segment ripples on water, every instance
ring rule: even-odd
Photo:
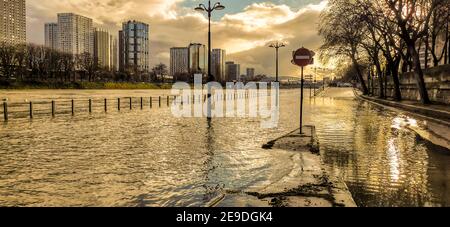
[[[157,108],[141,110],[124,110],[120,113],[112,111],[105,115],[97,106],[95,115],[78,114],[74,117],[59,114],[55,119],[40,115],[32,121],[21,119],[0,125],[0,204],[7,206],[202,206],[223,190],[246,190],[270,184],[290,172],[292,165],[291,154],[275,150],[271,151],[261,150],[261,145],[298,127],[298,91],[282,91],[280,125],[275,129],[261,129],[259,119],[232,118],[214,119],[210,128],[205,119],[177,119],[172,117],[168,108]],[[343,176],[359,206],[449,206],[449,156],[437,151],[444,150],[423,140],[409,127],[426,128],[423,122],[395,112],[384,110],[354,99],[348,91],[337,90],[328,97],[306,100],[306,122],[316,124],[325,161],[333,173]],[[33,100],[37,99],[77,97],[81,99],[126,96],[149,96],[168,95],[162,91],[37,91],[27,92],[1,92],[12,101]]]

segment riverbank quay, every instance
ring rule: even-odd
[[[447,126],[450,127],[450,106],[448,105],[433,104],[425,105],[419,102],[413,101],[397,101],[386,99],[381,99],[364,95],[359,91],[355,91],[355,95],[360,99],[376,104],[390,107],[394,108],[414,114]]]
[[[304,126],[304,134],[300,135],[298,129],[286,135],[262,145],[269,152],[274,149],[290,153],[294,164],[291,172],[269,185],[259,187],[246,191],[227,191],[211,202],[208,206],[217,207],[356,207],[356,204],[351,195],[345,183],[337,177],[330,175],[321,157],[319,142],[317,138],[314,126]]]

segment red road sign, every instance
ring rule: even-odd
[[[296,65],[302,67],[309,65],[314,62],[313,61],[314,52],[302,47],[293,53],[293,60],[292,62]]]

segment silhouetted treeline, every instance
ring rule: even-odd
[[[58,51],[44,46],[31,44],[14,45],[10,45],[6,43],[0,43],[0,79],[7,80],[50,82],[84,82],[82,81],[96,82],[164,82],[164,78],[167,74],[167,66],[161,63],[156,66],[149,72],[140,72],[130,69],[125,70],[125,72],[120,72],[100,66],[98,61],[91,53],[84,53],[79,55],[75,55]]]

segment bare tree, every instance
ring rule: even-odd
[[[352,4],[346,0],[330,0],[328,8],[321,14],[321,19],[319,29],[319,33],[323,38],[324,42],[320,49],[321,49],[321,55],[329,55],[333,56],[338,55],[344,55],[350,58],[356,70],[357,77],[361,85],[364,94],[368,94],[368,89],[363,78],[363,74],[360,68],[359,64],[361,51],[360,46],[361,40],[364,34],[362,27],[364,26],[359,19],[359,16],[352,13]]]
[[[88,75],[88,81],[91,82],[93,81],[93,76],[94,78],[95,73],[98,69],[98,65],[97,61],[94,56],[87,52],[85,52],[77,57],[79,67],[82,70]]]
[[[16,51],[16,47],[3,42],[4,43],[0,43],[0,65],[2,73],[6,78],[6,79],[10,79],[13,74],[14,74],[15,67],[16,61],[15,63],[16,57],[15,59]]]
[[[431,19],[437,8],[448,0],[385,0],[379,4],[383,4],[381,8],[385,7],[390,10],[384,10],[384,16],[396,24],[399,28],[397,34],[404,42],[410,56],[411,56],[413,64],[413,69],[422,103],[426,104],[430,103],[429,97],[424,79],[424,75],[417,46],[419,40],[425,37],[429,32]]]

